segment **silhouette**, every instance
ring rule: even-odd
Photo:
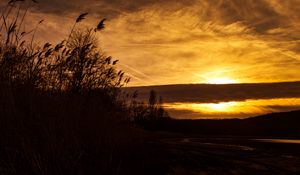
[[[159,161],[160,155],[152,154],[158,149],[148,145],[143,141],[144,137],[140,129],[132,126],[130,119],[132,118],[130,109],[127,104],[126,94],[122,94],[122,87],[130,82],[130,78],[121,70],[117,69],[118,61],[98,50],[97,34],[103,30],[105,19],[101,20],[98,26],[85,29],[78,25],[87,17],[88,13],[83,13],[78,16],[67,38],[56,44],[46,43],[42,45],[35,44],[35,35],[43,21],[38,22],[36,26],[29,32],[24,30],[27,9],[24,11],[20,10],[25,1],[9,1],[5,9],[1,11],[0,62],[0,174],[148,174],[164,174],[167,168]]]
[[[117,67],[119,61],[101,51],[97,41],[98,33],[105,29],[106,18],[101,19],[97,26],[84,28],[79,24],[88,17],[88,13],[82,13],[76,18],[69,34],[57,44],[46,43],[41,45],[36,42],[35,34],[43,24],[43,20],[39,21],[31,30],[24,30],[28,7],[22,6],[29,1],[21,0],[10,0],[1,12],[0,31],[0,174],[45,174],[109,174],[136,175],[197,174],[299,174],[299,145],[266,143],[260,140],[277,137],[284,139],[299,139],[300,130],[298,124],[299,111],[266,115],[242,120],[235,119],[229,120],[175,120],[170,117],[163,107],[163,101],[161,89],[169,91],[171,87],[151,87],[150,93],[146,90],[146,96],[144,100],[138,100],[139,92],[135,90],[129,93],[125,87],[130,81],[130,77]],[[294,90],[298,88],[298,83],[290,83]],[[269,85],[250,85],[250,88],[260,86],[264,88]],[[37,5],[37,1],[33,0],[29,3]],[[212,89],[211,85],[203,89]],[[185,88],[193,90],[194,86]],[[223,85],[224,90],[229,89]]]
[[[95,29],[95,32],[100,30],[104,29],[105,25],[104,22],[107,20],[105,18],[101,20]]]

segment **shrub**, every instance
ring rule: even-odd
[[[42,22],[38,22],[37,26],[31,32],[23,31],[24,21],[28,9],[23,6],[24,1],[11,0],[1,12],[0,31],[0,134],[0,174],[120,174],[125,171],[129,174],[130,169],[136,168],[136,174],[144,174],[143,169],[135,167],[147,167],[152,165],[144,164],[138,160],[144,158],[145,153],[142,140],[141,131],[133,128],[123,119],[128,115],[124,101],[120,100],[120,88],[129,82],[129,78],[125,76],[123,71],[117,70],[116,65],[118,61],[106,56],[98,50],[96,36],[104,27],[104,20],[100,20],[99,25],[94,28],[82,29],[76,26],[86,17],[86,13],[80,15],[76,20],[73,28],[67,39],[62,41],[55,45],[48,43],[41,46],[35,46],[35,34]],[[136,156],[137,160],[130,160],[131,155]]]
[[[146,122],[155,122],[163,120],[170,119],[170,118],[167,112],[164,110],[163,105],[163,100],[161,96],[158,99],[157,97],[157,93],[153,90],[151,90],[149,96],[148,104],[146,104],[143,102],[139,102],[135,100],[137,97],[138,93],[136,91],[132,97],[133,100],[131,101],[130,106],[130,113],[133,120],[134,121],[137,123],[142,124]]]

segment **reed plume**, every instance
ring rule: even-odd
[[[105,18],[100,21],[95,29],[95,32],[99,31],[105,28],[105,24],[104,23],[106,20],[106,18]]]
[[[74,31],[75,28],[77,23],[78,23],[84,20],[85,18],[88,14],[89,13],[83,13],[79,15],[76,20],[75,23],[74,23],[70,33],[66,41],[67,41],[67,45],[68,44],[71,36]]]
[[[76,20],[76,24],[77,23],[85,19],[85,17],[89,14],[87,13],[82,13],[81,16],[80,14]]]

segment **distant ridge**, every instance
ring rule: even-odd
[[[258,136],[287,137],[291,137],[300,138],[300,110],[295,111],[275,113],[244,119],[234,119],[212,120],[203,119],[195,120],[175,120],[165,121],[158,123],[154,124],[150,124],[146,126],[150,129],[158,130],[162,130],[170,132],[175,132],[188,134],[193,135],[220,135],[243,136]]]

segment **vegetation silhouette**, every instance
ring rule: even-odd
[[[130,112],[130,117],[131,115],[133,121],[143,127],[149,123],[155,123],[161,121],[166,121],[171,120],[171,119],[168,113],[164,110],[163,105],[163,101],[162,97],[157,95],[156,91],[152,90],[150,90],[149,98],[147,104],[143,103],[145,102],[140,102],[136,100],[138,93],[137,91],[134,92],[131,98],[132,100],[129,106]]]
[[[226,164],[220,161],[229,157],[216,155],[216,148],[210,147],[211,152],[194,145],[184,145],[180,142],[170,142],[164,137],[173,138],[205,134],[219,135],[234,134],[240,136],[265,133],[266,136],[278,135],[294,137],[299,135],[299,128],[296,121],[299,111],[283,114],[291,117],[271,119],[267,116],[251,119],[242,120],[212,121],[204,120],[198,121],[172,120],[163,107],[163,100],[155,90],[151,90],[148,101],[142,102],[137,100],[138,92],[128,94],[121,89],[130,82],[130,77],[117,67],[118,61],[100,51],[97,39],[99,34],[105,27],[106,18],[101,19],[96,27],[83,28],[80,24],[88,17],[88,13],[82,13],[75,20],[70,32],[65,39],[54,45],[47,43],[40,45],[36,44],[36,34],[44,20],[39,21],[31,30],[24,30],[26,16],[31,6],[39,3],[35,0],[10,0],[1,11],[0,30],[0,174],[23,174],[27,175],[38,174],[46,175],[51,174],[101,174],[144,175],[179,174],[175,166],[184,167],[188,165],[189,169],[197,167],[210,170],[217,165],[223,170]],[[257,126],[257,132],[250,132],[252,126]],[[288,127],[278,129],[285,122]],[[205,159],[199,159],[199,155],[204,155]],[[196,157],[187,157],[191,154],[196,154]],[[160,132],[150,132],[146,130],[152,130]],[[237,164],[233,163],[235,169]],[[286,134],[281,131],[286,130]]]
[[[104,28],[106,19],[102,19],[95,28],[82,28],[79,24],[87,17],[88,13],[83,13],[77,17],[67,38],[55,45],[48,43],[41,45],[35,45],[35,35],[43,21],[39,21],[33,29],[28,31],[24,30],[26,16],[29,8],[38,1],[11,0],[1,11],[0,32],[0,155],[0,174],[146,174],[162,174],[167,170],[160,159],[160,154],[152,154],[158,151],[152,146],[146,145],[144,132],[130,122],[133,118],[135,108],[127,102],[132,95],[123,93],[120,88],[130,82],[130,77],[126,76],[124,72],[116,67],[119,62],[99,51],[97,36]]]

